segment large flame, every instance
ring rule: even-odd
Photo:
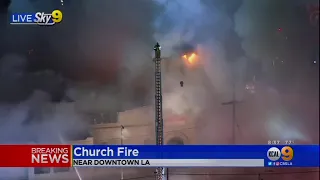
[[[196,63],[196,59],[197,55],[194,53],[192,53],[192,54],[188,56],[187,54],[183,55],[182,58],[187,61],[188,64],[192,64]]]

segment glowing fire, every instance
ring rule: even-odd
[[[188,56],[187,54],[186,56],[186,54],[181,57],[186,60],[188,60],[186,61],[190,64],[194,64],[196,61],[196,59],[197,55],[194,53],[192,53],[192,54]]]

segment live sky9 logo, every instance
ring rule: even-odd
[[[10,24],[15,25],[34,25],[47,26],[51,26],[62,22],[63,18],[63,13],[59,10],[55,10],[50,13],[41,12],[31,13],[13,13],[11,16]]]
[[[44,12],[37,12],[35,15],[36,19],[36,23],[39,25],[53,25],[61,22],[63,18],[63,15],[61,11],[59,10],[53,10],[55,11],[51,11],[53,12],[49,14],[45,14]]]
[[[276,161],[280,159],[280,158],[284,161],[291,161],[293,159],[294,155],[294,151],[291,147],[287,146],[286,146],[282,148],[280,152],[280,149],[276,147],[274,147],[270,148],[267,152],[267,156],[269,160],[274,161]]]

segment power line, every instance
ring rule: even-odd
[[[232,99],[232,100],[228,102],[222,103],[222,105],[232,105],[232,144],[236,145],[236,129],[240,129],[239,126],[239,125],[236,119],[236,104],[240,103],[240,101],[237,101],[236,98],[235,82],[233,82]]]

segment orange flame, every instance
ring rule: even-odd
[[[181,57],[186,60],[188,60],[186,61],[190,64],[194,64],[196,61],[196,56],[198,56],[194,53],[193,52],[190,56],[186,55],[186,54]]]

